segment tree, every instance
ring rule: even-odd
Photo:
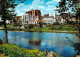
[[[71,9],[71,11],[75,12],[76,14],[76,23],[79,34],[78,32],[79,39],[80,37],[80,0],[62,0],[60,1],[58,6],[55,7],[57,7],[56,11],[60,12],[58,13],[65,12],[66,12]],[[79,28],[78,29],[78,27],[79,27]]]
[[[56,11],[60,12],[58,13],[65,12],[66,12],[71,9],[71,11],[75,12],[76,14],[76,26],[79,33],[78,32],[79,39],[80,41],[80,0],[62,0],[60,1],[58,6],[55,7],[57,7]],[[75,49],[79,51],[79,55],[80,53],[80,43],[73,43],[73,45],[75,48]]]
[[[8,18],[8,20],[13,19],[15,19],[13,18],[17,15],[14,13],[15,9],[14,11],[15,7],[15,6],[19,5],[16,3],[16,0],[6,0],[0,0],[0,14],[3,20],[4,29],[5,33],[5,37],[6,43],[8,43],[7,32],[6,22],[5,22]],[[17,0],[18,1],[22,2],[22,3],[26,0]]]

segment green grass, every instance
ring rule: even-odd
[[[76,31],[76,28],[74,27],[51,27],[47,28],[32,28],[29,30],[34,30],[32,31],[38,30],[41,31],[39,30],[44,31],[55,30],[67,31]]]
[[[23,48],[20,48],[19,45],[12,44],[2,43],[4,44],[0,44],[0,54],[4,54],[5,56],[16,57],[48,57],[46,56],[45,56],[44,52],[43,52],[38,49],[31,49],[31,50]],[[53,53],[57,56],[55,57],[63,57],[59,55],[61,54],[59,54]]]
[[[7,27],[13,27],[13,25],[9,25],[8,23]]]

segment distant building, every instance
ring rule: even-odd
[[[44,17],[49,17],[49,14],[44,14]]]
[[[49,13],[49,16],[53,16],[55,19],[57,15],[55,12],[51,12],[53,13]]]
[[[36,9],[37,10],[32,10],[28,11],[29,15],[30,13],[32,17],[33,15],[33,20],[38,19],[40,20],[41,14],[40,10]]]
[[[64,20],[63,18],[61,15],[57,15],[57,17],[56,21],[60,23],[64,23],[65,22],[65,18]]]
[[[69,13],[66,13],[64,12],[60,14],[64,20],[65,19],[69,16]]]
[[[31,10],[25,13],[22,17],[22,24],[25,24],[23,25],[28,24],[38,24],[40,22],[37,22],[41,20],[41,14],[40,10],[36,9],[37,10]]]
[[[52,24],[57,21],[56,20],[53,16],[44,16],[44,19],[42,20],[41,21],[46,24]]]
[[[22,20],[21,18],[22,22],[23,25],[29,24],[29,20],[30,22],[32,18],[33,19],[31,15],[32,14],[26,13],[22,16]]]
[[[76,22],[76,17],[67,17],[66,19],[69,21],[73,21]]]

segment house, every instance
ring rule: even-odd
[[[51,12],[53,13],[49,13],[49,16],[53,16],[55,19],[57,15],[55,12]]]
[[[64,19],[63,18],[61,15],[57,15],[56,21],[60,23],[63,23],[67,21]]]
[[[44,18],[40,21],[46,24],[52,24],[57,21],[56,20],[53,16],[52,16],[44,16]]]
[[[76,21],[76,17],[67,17],[66,19],[69,21],[77,22]]]

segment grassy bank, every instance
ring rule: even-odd
[[[2,53],[6,56],[15,57],[46,57],[43,52],[37,49],[31,50],[23,48],[21,48],[15,45],[7,44],[4,44],[0,45],[0,53]]]
[[[14,26],[12,25],[7,25],[8,29],[8,31],[16,31],[14,32],[18,31],[31,32],[52,32],[57,33],[55,32],[62,33],[77,33],[76,28],[76,26],[70,25],[61,26],[61,25],[56,26],[56,25],[52,27],[40,28],[35,27],[31,26],[27,27],[29,26],[25,26],[25,28],[23,29],[15,29],[17,28],[13,29]]]
[[[41,51],[37,49],[28,50],[30,49],[20,48],[20,47],[15,45],[9,44],[3,43],[5,44],[1,44],[0,47],[0,55],[12,57],[48,57],[46,56],[45,56],[44,52]],[[62,57],[58,54],[54,53],[56,56],[57,57]]]
[[[53,30],[64,31],[75,31],[77,29],[73,27],[50,27],[48,28],[32,28],[29,30],[43,30],[41,31],[46,30],[44,31]]]

